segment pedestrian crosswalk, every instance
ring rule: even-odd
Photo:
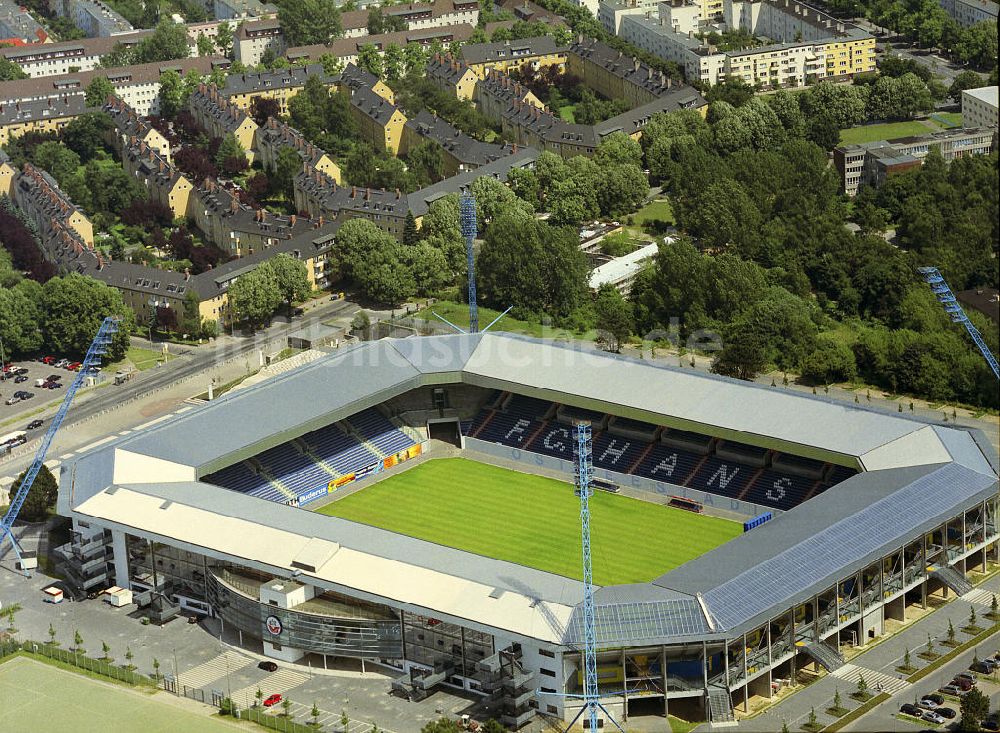
[[[215,657],[195,667],[180,673],[179,678],[181,684],[189,687],[198,688],[207,687],[220,680],[232,675],[239,670],[252,664],[252,660],[228,649]]]
[[[987,607],[991,606],[993,601],[994,593],[988,590],[980,588],[977,588],[961,596],[962,599],[971,603]]]
[[[277,693],[283,693],[304,683],[309,679],[309,675],[304,673],[280,667],[277,671],[268,675],[258,683],[253,684],[239,690],[234,691],[232,697],[237,704],[249,707],[253,705],[256,699],[256,693],[259,688],[264,697]]]
[[[895,694],[909,688],[911,684],[896,676],[851,664],[845,664],[830,675],[843,679],[853,687],[857,686],[859,679],[863,678],[867,686],[868,691],[874,694],[881,692]]]

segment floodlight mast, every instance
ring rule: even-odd
[[[460,220],[461,232],[464,238],[467,258],[469,322],[469,333],[479,333],[476,281],[474,266],[474,240],[478,232],[476,212],[476,201],[470,192],[463,192],[460,198]]]

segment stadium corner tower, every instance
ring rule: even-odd
[[[321,357],[306,366],[197,407],[191,407],[83,451],[61,464],[58,512],[73,518],[73,543],[62,548],[64,572],[85,588],[115,585],[162,595],[161,601],[217,617],[250,648],[289,663],[336,664],[344,658],[361,658],[395,672],[394,687],[420,698],[442,684],[493,697],[503,723],[516,728],[538,714],[569,718],[581,702],[558,694],[581,691],[582,582],[310,510],[446,454],[572,481],[571,422],[586,418],[593,425],[593,462],[602,488],[652,503],[677,505],[740,521],[773,516],[701,556],[640,583],[599,587],[596,592],[600,687],[610,711],[621,717],[672,713],[719,718],[777,690],[807,664],[833,669],[843,664],[842,648],[867,645],[934,595],[974,591],[966,575],[999,560],[997,456],[979,432],[771,388],[503,333],[371,341]]]

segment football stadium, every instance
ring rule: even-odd
[[[803,668],[837,670],[848,648],[867,645],[937,597],[973,590],[965,574],[999,561],[997,456],[979,432],[543,340],[487,333],[372,341],[339,350],[307,365],[103,443],[61,464],[59,511],[74,522],[74,551],[64,570],[85,587],[116,585],[156,596],[161,603],[216,616],[262,654],[288,662],[314,665],[359,658],[396,671],[392,688],[420,700],[444,684],[486,698],[504,725],[518,728],[539,714],[570,720],[581,706],[583,628],[580,502],[574,492],[574,423],[591,423],[595,491],[590,500],[600,689],[605,706],[619,719],[669,713],[721,723],[759,698],[769,699]]]

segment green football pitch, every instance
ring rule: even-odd
[[[156,698],[167,694],[161,692],[155,697],[100,681],[26,657],[13,657],[0,665],[0,698],[3,702],[3,709],[0,713],[0,730],[11,733],[80,733],[86,731],[112,731],[119,733],[237,733],[244,727],[186,709],[172,702],[162,702]]]
[[[322,513],[374,526],[428,541],[578,579],[582,578],[579,501],[569,483],[459,458],[430,460],[318,509]],[[600,585],[646,582],[720,545],[742,533],[742,524],[599,491],[590,500],[594,582]]]

